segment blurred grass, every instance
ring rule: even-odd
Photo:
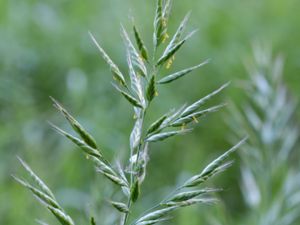
[[[51,218],[45,210],[40,208],[38,204],[10,178],[10,174],[20,170],[14,155],[21,155],[58,194],[65,197],[64,203],[73,213],[78,221],[83,221],[88,203],[93,196],[90,186],[96,176],[91,167],[72,145],[54,133],[45,122],[49,120],[66,125],[52,107],[48,95],[55,96],[94,134],[103,150],[112,158],[118,152],[128,151],[128,135],[132,125],[132,113],[126,102],[110,87],[111,75],[88,36],[88,30],[92,31],[112,57],[124,71],[126,65],[122,58],[125,54],[119,32],[120,22],[126,26],[130,25],[130,17],[134,16],[139,28],[149,45],[152,35],[152,24],[155,1],[138,0],[84,1],[33,1],[1,0],[0,6],[0,189],[0,224],[33,224],[33,218]],[[300,83],[299,73],[300,65],[300,52],[298,48],[300,16],[298,12],[300,2],[296,0],[260,0],[247,1],[229,0],[175,1],[171,21],[171,34],[186,12],[192,9],[190,27],[200,28],[198,32],[176,58],[176,68],[170,68],[171,71],[198,63],[210,57],[212,62],[184,80],[179,87],[175,84],[165,86],[160,92],[161,100],[154,103],[155,112],[148,116],[153,119],[165,112],[171,106],[179,106],[187,101],[191,102],[228,80],[232,80],[233,84],[227,92],[216,100],[231,99],[238,103],[243,100],[240,94],[244,91],[236,87],[235,82],[244,77],[243,58],[251,53],[251,41],[262,40],[273,46],[275,52],[283,52],[286,58],[285,80],[294,95],[299,97]],[[170,186],[177,182],[175,174],[185,171],[182,175],[198,171],[203,164],[230,145],[226,141],[228,131],[224,123],[224,111],[205,119],[193,134],[153,146],[151,155],[153,159],[149,166],[149,181],[144,184],[144,193],[162,193],[164,186]],[[243,212],[238,189],[238,165],[214,181],[228,188],[222,195],[227,203],[228,211],[237,216],[241,216]],[[200,224],[201,216],[196,209],[192,208],[181,213],[174,224],[184,224],[185,218],[189,218],[189,225]],[[64,191],[70,188],[74,189],[75,196],[65,196]],[[102,178],[96,178],[101,184]],[[79,211],[84,213],[75,215]]]

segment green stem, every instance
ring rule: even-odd
[[[130,163],[130,189],[131,191],[136,178],[134,178],[133,170],[136,168],[139,158],[141,149],[142,149],[143,144],[142,142],[142,138],[141,138],[138,145],[137,151],[137,155],[136,162],[132,163]],[[142,109],[138,119],[140,119],[142,120],[141,124],[142,122],[141,130],[143,130],[144,121],[145,113],[146,115],[146,110],[148,108]],[[121,225],[126,225],[127,219],[128,221],[129,213],[128,211],[124,216],[122,222],[121,220]],[[129,212],[132,204],[131,196],[131,194],[128,198],[127,207],[129,210]],[[134,153],[134,149],[131,149],[130,156],[131,159]]]
[[[136,180],[134,180],[139,178],[135,177],[134,176],[133,171],[135,170],[138,165],[140,154],[142,150],[144,147],[144,138],[141,137],[143,136],[142,134],[138,144],[136,162],[132,163],[130,163],[130,190],[132,189],[133,185]],[[142,123],[141,128],[141,132],[143,132],[144,121],[146,113],[151,102],[152,101],[149,101],[146,107],[141,111],[138,119],[139,119],[143,120],[140,122]],[[153,61],[152,69],[151,74],[156,73],[158,72],[157,67],[156,69],[155,62],[156,48],[154,48]],[[129,216],[129,212],[127,212],[124,216],[122,222],[121,220],[121,225],[126,225]],[[132,207],[131,192],[130,195],[128,198],[127,206],[130,212],[131,205]],[[130,157],[131,159],[134,154],[134,149],[131,149],[130,153]],[[147,83],[149,82],[147,78],[146,77]]]
[[[129,212],[125,213],[125,214],[122,221],[121,220],[121,225],[126,225],[127,219],[128,221]],[[131,199],[129,196],[127,204],[127,208],[130,209],[131,205]]]

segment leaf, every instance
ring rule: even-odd
[[[126,100],[134,106],[136,107],[143,108],[143,106],[141,104],[136,98],[122,90],[114,84],[113,85],[116,89],[118,91],[124,96]]]
[[[36,184],[40,187],[43,192],[44,192],[50,197],[54,199],[55,199],[54,194],[52,192],[47,186],[33,171],[21,158],[17,156],[17,158],[21,164],[28,173],[30,176],[31,177],[32,177]]]
[[[185,69],[175,73],[169,75],[159,80],[157,83],[162,84],[170,83],[171,82],[180,78],[185,75],[186,75],[194,70],[199,68],[203,66],[204,65],[205,65],[210,61],[208,60],[207,60],[202,63],[198,65]]]
[[[123,75],[119,69],[116,65],[110,58],[102,48],[96,40],[92,34],[92,33],[89,32],[89,34],[92,40],[100,52],[103,58],[110,67],[110,69],[113,74],[113,78],[120,82],[122,85],[126,87],[126,82]]]
[[[147,135],[148,134],[152,133],[158,130],[163,122],[166,120],[167,116],[168,115],[164,115],[161,117],[153,123],[151,124],[147,131]]]
[[[110,201],[111,205],[119,211],[123,213],[128,213],[129,211],[129,210],[126,204],[125,204],[121,202],[119,202],[111,201],[111,203]]]
[[[140,194],[140,185],[138,180],[136,180],[133,185],[131,189],[130,197],[132,201],[132,202],[136,202]]]
[[[153,73],[152,77],[151,77],[147,87],[146,94],[147,99],[149,102],[152,101],[155,96],[157,92],[156,89],[155,80],[155,76]]]
[[[149,142],[156,142],[164,140],[168,138],[176,135],[180,135],[185,134],[191,131],[193,129],[185,129],[187,130],[183,130],[175,131],[165,132],[157,134],[152,135],[145,139],[147,140],[144,141]]]
[[[183,187],[193,187],[198,185],[202,183],[209,178],[221,171],[224,171],[230,164],[231,166],[231,162],[227,163],[224,163],[225,160],[235,151],[248,139],[246,138],[244,138],[238,143],[230,149],[220,156],[214,160],[207,166],[206,166],[200,174],[194,176],[184,183]]]
[[[76,119],[70,115],[65,108],[63,108],[61,104],[56,100],[52,97],[50,95],[50,98],[53,102],[55,107],[59,110],[68,121],[72,127],[75,132],[83,139],[86,144],[93,148],[97,149],[97,145],[95,139],[80,125],[78,121],[74,120]]]
[[[140,54],[145,61],[148,61],[148,52],[146,47],[142,39],[140,34],[135,25],[134,24],[133,29],[135,38],[138,48],[140,52]]]
[[[66,215],[62,210],[54,208],[50,206],[47,206],[47,207],[54,215],[59,221],[62,225],[74,225],[74,223],[72,219],[71,220],[70,216]]]
[[[137,148],[140,142],[142,131],[142,122],[143,122],[141,118],[137,118],[133,129],[130,136],[130,146],[132,151]]]
[[[49,122],[50,126],[60,134],[64,136],[70,140],[80,148],[88,155],[90,156],[94,156],[98,158],[102,158],[102,155],[98,150],[91,147],[81,140],[64,131],[58,127],[53,124]]]
[[[221,108],[225,106],[225,104],[219,104],[221,105],[214,106],[210,108],[196,112],[184,117],[182,117],[176,120],[172,123],[171,122],[171,126],[176,127],[180,126],[185,125],[193,121],[198,122],[198,118],[217,111]]]
[[[164,218],[166,216],[171,212],[177,209],[179,207],[175,206],[171,206],[173,207],[169,207],[162,209],[161,209],[151,212],[148,214],[140,218],[137,222],[137,224],[142,224],[139,222],[147,221],[151,221]]]
[[[135,48],[130,39],[124,27],[122,26],[121,28],[123,37],[125,42],[125,44],[127,48],[127,50],[132,60],[134,67],[140,72],[142,76],[146,76],[147,74],[147,70],[142,58],[141,57]]]
[[[229,82],[220,87],[220,88],[216,90],[204,97],[184,109],[180,116],[183,117],[191,114],[192,113],[193,113],[202,105],[208,100],[220,92],[230,84]]]

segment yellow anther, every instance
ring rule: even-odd
[[[166,69],[169,69],[174,61],[175,60],[175,56],[172,56],[167,62]]]
[[[162,43],[164,43],[169,37],[169,36],[166,32],[163,36]]]
[[[195,116],[192,117],[195,123],[198,123],[199,122]]]
[[[164,18],[162,20],[162,26],[165,27],[167,26],[167,20],[168,19]]]

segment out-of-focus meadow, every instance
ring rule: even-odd
[[[106,183],[74,146],[53,131],[46,121],[51,121],[69,130],[66,123],[52,106],[49,96],[53,96],[65,105],[94,136],[105,153],[112,159],[121,154],[126,155],[128,151],[129,135],[134,120],[132,110],[124,99],[111,87],[111,74],[88,35],[90,30],[122,70],[126,71],[125,49],[120,34],[120,23],[129,28],[133,17],[143,36],[147,45],[152,44],[153,20],[155,1],[137,0],[35,1],[0,0],[0,7],[0,223],[9,225],[34,224],[34,218],[42,218],[56,225],[52,216],[34,200],[29,193],[12,180],[11,174],[22,174],[22,170],[16,159],[16,155],[23,157],[54,191],[61,203],[80,224],[87,224],[86,216],[89,216],[96,199],[105,199],[103,193]],[[169,71],[174,71],[193,65],[210,58],[212,62],[180,81],[162,87],[149,115],[151,121],[173,107],[178,107],[187,102],[192,102],[215,89],[227,81],[233,81],[228,89],[213,100],[211,104],[223,101],[228,102],[228,109],[234,103],[241,106],[245,105],[247,90],[241,86],[239,81],[248,79],[244,64],[251,56],[251,46],[253,42],[261,42],[272,47],[274,52],[283,54],[285,63],[283,79],[291,94],[297,101],[300,94],[300,50],[299,46],[300,34],[300,0],[262,0],[243,1],[233,0],[223,1],[219,0],[185,1],[174,0],[169,33],[172,34],[186,13],[192,11],[189,28],[199,28],[198,32],[176,56],[175,62]],[[231,114],[225,109],[201,120],[193,133],[153,145],[150,155],[151,159],[149,166],[148,179],[143,186],[142,196],[144,200],[138,204],[138,208],[147,207],[185,176],[196,172],[217,155],[230,147],[229,137],[232,132],[227,124]],[[235,165],[224,173],[213,179],[212,186],[221,186],[225,191],[219,194],[223,207],[209,206],[193,207],[177,213],[176,218],[172,224],[196,225],[207,224],[204,219],[209,215],[221,217],[242,218],[247,214],[247,209],[240,190],[241,178],[239,167],[241,163],[237,153]],[[296,109],[295,122],[299,121],[300,111]],[[300,145],[293,154],[298,157]]]

